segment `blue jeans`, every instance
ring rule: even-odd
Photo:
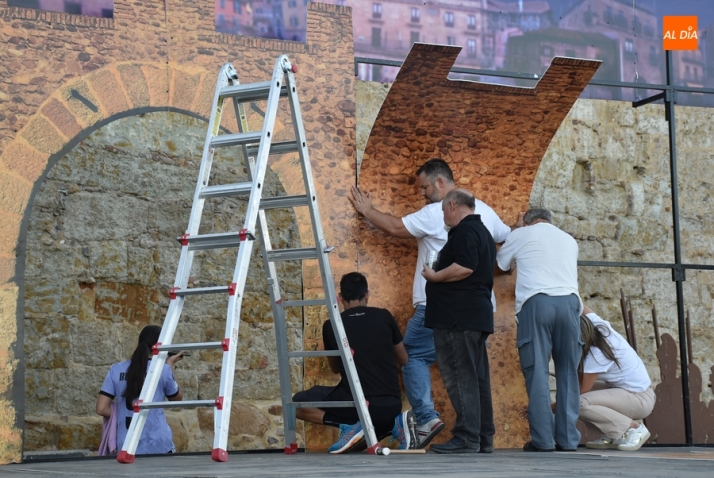
[[[406,395],[416,419],[418,425],[422,425],[440,416],[435,410],[432,396],[431,377],[429,367],[436,362],[436,354],[432,330],[424,327],[425,311],[425,305],[417,305],[413,317],[408,321],[403,342],[408,355],[408,363],[402,367],[402,373]]]

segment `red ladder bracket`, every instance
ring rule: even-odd
[[[230,343],[230,339],[228,338],[226,338],[221,341],[221,346],[224,352],[225,352],[229,351]]]
[[[188,239],[190,235],[191,234],[185,233],[177,239],[182,246],[187,246],[189,243]]]
[[[297,443],[290,443],[289,446],[285,446],[284,449],[284,453],[287,454],[296,454],[298,449]]]
[[[247,239],[251,240],[255,240],[255,236],[246,228],[244,228],[239,231],[239,237],[241,241],[245,241]]]
[[[169,295],[171,300],[173,300],[177,298],[176,292],[182,289],[179,288],[181,287],[172,287],[169,291]]]
[[[224,398],[223,396],[219,396],[215,401],[215,405],[218,410],[223,410]]]
[[[144,401],[142,400],[138,400],[133,403],[133,410],[135,413],[139,413],[140,411],[139,405]]]
[[[237,287],[237,283],[231,283],[228,287],[228,292],[229,296],[234,296],[236,292]]]
[[[156,356],[159,352],[158,347],[162,345],[162,343],[160,342],[158,342],[152,346],[152,355]]]

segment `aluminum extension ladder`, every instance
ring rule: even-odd
[[[182,246],[174,285],[170,291],[171,300],[140,396],[134,405],[134,414],[122,449],[117,458],[120,463],[132,463],[150,409],[214,407],[214,442],[211,456],[214,461],[227,462],[227,445],[241,307],[257,222],[273,313],[276,338],[285,434],[285,453],[291,454],[297,451],[295,428],[297,407],[356,407],[371,454],[379,451],[378,443],[341,319],[328,255],[332,248],[325,244],[294,75],[297,70],[285,55],[281,55],[277,60],[271,81],[241,85],[234,67],[228,62],[220,70],[188,226],[185,234],[178,239]],[[195,400],[152,402],[169,351],[223,349],[219,396],[214,400]],[[290,357],[338,356],[342,358],[354,400],[347,402],[292,402],[289,362]],[[191,295],[228,293],[227,319],[224,339],[219,342],[193,343],[172,343],[186,297]],[[323,305],[327,307],[339,347],[338,351],[288,351],[285,307]],[[315,247],[276,250],[272,249],[264,209],[291,207],[304,206],[309,207]],[[283,301],[274,263],[278,261],[318,259],[324,291],[324,299]],[[239,247],[231,285],[200,288],[187,288],[195,250]],[[262,189],[270,155],[298,152],[302,168],[305,195],[262,198]],[[250,195],[244,224],[239,232],[198,234],[205,200],[211,198]],[[250,182],[224,185],[208,185],[215,147],[241,146]],[[272,143],[272,136],[280,99],[288,96],[294,128],[295,140]],[[262,131],[250,132],[243,102],[268,100]],[[229,98],[233,100],[239,127],[239,134],[219,134],[224,101]]]

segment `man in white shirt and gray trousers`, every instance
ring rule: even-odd
[[[583,306],[579,296],[577,274],[578,244],[572,237],[551,224],[551,212],[545,209],[529,209],[522,220],[526,226],[513,231],[497,254],[497,266],[504,271],[510,270],[514,261],[517,269],[516,298],[516,310],[518,322],[517,343],[521,365],[529,398],[528,411],[531,440],[524,445],[524,451],[574,451],[580,442],[580,433],[576,427],[579,414],[579,383],[577,371],[582,352],[579,318]],[[552,354],[557,382],[555,420],[551,407],[549,384],[549,362]]]
[[[367,194],[357,187],[353,187],[351,201],[357,211],[378,228],[391,236],[407,239],[413,238],[417,239],[418,253],[413,285],[413,296],[414,316],[408,321],[404,337],[404,344],[408,354],[408,363],[401,368],[406,395],[417,421],[419,448],[424,448],[444,428],[444,424],[439,418],[439,414],[434,408],[429,367],[437,361],[432,329],[424,327],[426,300],[425,287],[427,283],[421,273],[429,250],[440,251],[446,242],[447,238],[441,203],[443,197],[456,188],[451,169],[443,159],[431,158],[417,170],[417,183],[427,203],[423,208],[402,218],[378,211],[373,207],[371,194]],[[476,199],[475,212],[479,216],[497,244],[503,242],[511,230],[488,205]],[[493,431],[489,431],[489,436],[482,439],[481,450],[487,452],[492,449]],[[492,300],[495,309],[495,300],[492,294]]]

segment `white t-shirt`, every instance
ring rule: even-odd
[[[403,223],[408,232],[417,239],[418,251],[417,261],[413,284],[413,306],[426,304],[425,288],[426,280],[421,274],[428,250],[441,251],[447,240],[447,233],[443,217],[442,202],[427,205],[418,211],[402,218]],[[477,199],[474,212],[480,215],[483,223],[490,232],[496,243],[504,242],[511,231],[510,227],[503,223],[494,210],[483,202]],[[492,302],[495,311],[495,297],[492,291]]]
[[[644,392],[651,386],[651,382],[643,362],[635,351],[621,335],[611,327],[610,323],[604,320],[594,313],[585,315],[590,319],[594,326],[599,326],[601,330],[606,329],[603,334],[610,345],[620,365],[619,367],[615,362],[607,358],[599,348],[593,346],[583,362],[583,373],[598,374],[597,379],[603,381],[612,388],[618,388],[634,392]]]
[[[516,306],[516,313],[520,312],[522,305],[532,296],[541,293],[551,296],[564,296],[572,294],[579,296],[577,268],[578,244],[572,237],[550,223],[536,223],[536,224],[519,228],[511,232],[506,241],[497,254],[497,265],[504,271],[510,270],[511,262],[515,259],[517,263]]]

